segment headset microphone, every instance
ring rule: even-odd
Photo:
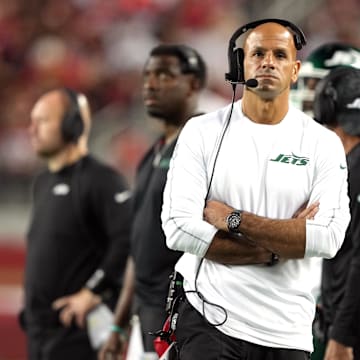
[[[243,83],[248,87],[253,88],[254,88],[258,86],[258,81],[256,79],[252,78],[250,79],[249,79]]]

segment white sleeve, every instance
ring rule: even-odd
[[[345,232],[350,220],[346,159],[343,146],[340,140],[335,133],[331,133],[332,136],[322,140],[317,156],[313,188],[309,203],[311,203],[317,200],[320,202],[320,209],[314,220],[307,220],[306,225],[306,242],[305,257],[320,257],[329,258],[334,257],[341,246],[345,236]]]
[[[167,246],[172,249],[190,253],[200,257],[204,256],[217,230],[215,227],[203,220],[203,212],[212,164],[213,154],[209,155],[214,148],[213,144],[210,149],[205,147],[218,142],[213,137],[213,131],[190,120],[185,126],[179,137],[170,165],[163,197],[162,224],[166,236]],[[344,149],[338,137],[330,131],[326,131],[324,139],[319,140],[315,156],[314,177],[309,203],[320,201],[320,210],[314,220],[308,220],[306,224],[306,242],[305,257],[333,257],[341,247],[350,218],[349,209],[349,200],[347,194],[347,170],[343,168],[346,164]]]
[[[178,139],[170,165],[163,197],[162,220],[162,225],[166,236],[167,246],[172,249],[190,253],[200,257],[204,256],[217,230],[214,226],[203,220],[203,212],[205,204],[205,200],[208,184],[206,160],[204,156],[204,135],[199,125],[194,126],[194,122],[190,119],[183,129]]]

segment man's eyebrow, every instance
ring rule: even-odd
[[[288,53],[290,51],[288,47],[286,46],[279,46],[275,48],[269,49],[262,46],[256,46],[250,49],[251,52],[258,51],[266,51],[270,50],[274,52],[278,52],[280,51]]]

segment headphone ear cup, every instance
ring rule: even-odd
[[[78,111],[74,112],[73,113],[72,111],[64,116],[62,123],[62,136],[64,141],[68,143],[76,143],[83,132],[84,128],[84,126],[83,121]]]
[[[84,130],[84,123],[80,111],[77,98],[77,94],[73,91],[69,89],[65,89],[65,93],[66,93],[70,101],[69,109],[66,112],[62,121],[61,129],[62,133],[63,140],[68,143],[76,143]]]
[[[337,98],[337,93],[331,82],[324,79],[318,84],[315,91],[314,108],[314,116],[316,120],[320,123],[324,125],[336,125],[335,115]]]
[[[244,63],[243,65],[244,57],[244,52],[242,48],[237,48],[235,51],[236,63],[236,67],[237,81],[240,82],[244,82]]]
[[[337,95],[336,91],[332,85],[330,81],[326,86],[324,90],[324,95],[321,107],[323,122],[326,125],[334,125],[335,123],[335,114]]]
[[[235,52],[232,50],[231,49],[228,53],[228,58],[229,70],[230,71],[225,74],[225,79],[230,82],[235,82],[237,77],[236,64],[236,59]]]
[[[229,68],[229,72],[227,73],[226,74],[226,80],[236,83],[244,81],[243,67],[244,53],[242,48],[238,48],[233,51],[231,51],[228,55]]]

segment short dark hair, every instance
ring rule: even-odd
[[[152,49],[149,56],[154,56],[165,55],[174,56],[178,58],[180,62],[183,75],[184,74],[193,74],[199,81],[201,88],[205,87],[206,83],[207,73],[206,65],[203,59],[199,53],[193,48],[183,44],[160,44]]]

